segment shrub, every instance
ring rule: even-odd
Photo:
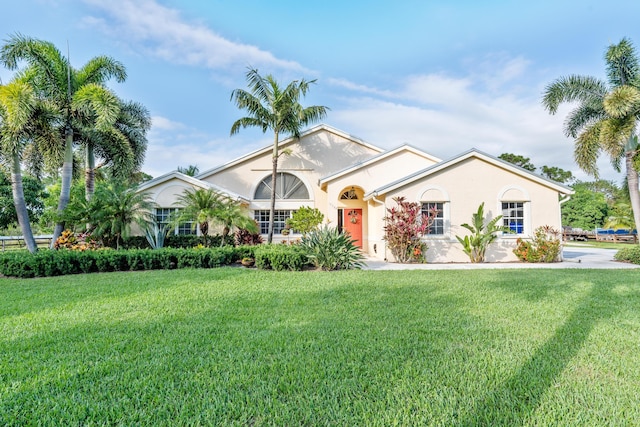
[[[308,257],[302,248],[298,245],[286,245],[277,244],[273,245],[263,245],[256,247],[254,252],[255,264],[258,269],[271,269],[279,271],[286,270],[297,271],[301,270],[308,265]]]
[[[557,261],[561,248],[560,232],[549,226],[542,226],[535,229],[533,240],[530,241],[517,238],[517,246],[513,252],[521,261],[534,263],[541,262],[547,263]]]
[[[615,254],[614,259],[618,261],[627,262],[635,264],[640,264],[640,245],[634,245],[632,246],[621,249]]]
[[[405,197],[397,197],[393,199],[398,206],[387,209],[387,214],[384,218],[385,223],[384,230],[384,238],[387,242],[387,246],[397,262],[402,263],[413,261],[424,262],[427,246],[421,241],[421,237],[427,233],[435,215],[435,211],[428,214],[422,214],[422,206],[418,203],[405,201]]]
[[[292,229],[306,236],[310,232],[318,228],[318,226],[322,223],[324,216],[319,209],[305,206],[302,206],[293,213],[291,218],[287,220],[287,225]]]
[[[63,231],[59,237],[55,240],[54,247],[56,249],[66,249],[78,251],[93,250],[101,248],[102,246],[99,242],[88,233],[84,233],[76,234],[72,231],[67,229]]]
[[[361,251],[354,243],[355,241],[346,234],[339,232],[337,228],[331,227],[325,225],[303,237],[301,243],[302,247],[313,264],[318,268],[325,270],[343,270],[363,267],[364,258]]]
[[[0,257],[0,271],[3,275],[24,278],[53,276],[83,273],[141,270],[185,268],[210,268],[229,265],[245,256],[252,256],[252,250],[245,247],[238,248],[228,247],[218,248],[186,249],[182,248],[144,249],[118,250],[105,249],[96,251],[42,250],[34,254],[23,251],[14,251],[2,253]],[[275,265],[279,268],[283,261],[275,260]]]
[[[258,233],[254,233],[246,229],[238,229],[234,235],[235,244],[238,246],[247,245],[260,245],[263,241],[262,236]]]

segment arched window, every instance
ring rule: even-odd
[[[289,173],[281,172],[277,174],[276,181],[276,199],[309,199],[309,194],[308,190],[302,181],[295,176]],[[271,176],[267,176],[261,181],[256,190],[254,198],[257,199],[271,199]]]

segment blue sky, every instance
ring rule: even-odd
[[[142,102],[154,117],[144,171],[156,177],[180,166],[195,164],[203,171],[269,144],[272,136],[249,128],[230,138],[231,123],[245,114],[230,102],[231,90],[246,87],[245,73],[248,66],[256,67],[262,75],[272,74],[283,84],[301,78],[318,80],[302,103],[332,108],[324,122],[385,149],[407,143],[445,159],[474,147],[496,156],[506,151],[527,156],[536,165],[560,166],[587,180],[573,162],[573,142],[563,136],[562,125],[568,106],[555,116],[548,115],[539,103],[545,86],[560,76],[572,74],[593,75],[604,79],[604,51],[625,36],[639,44],[640,1],[544,1],[411,0],[399,1],[364,0],[311,2],[294,1],[142,0],[21,0],[2,5],[2,40],[17,32],[53,42],[63,52],[69,51],[72,64],[78,68],[95,55],[109,55],[125,64],[129,76],[125,83],[109,83],[122,98]],[[619,180],[607,161],[602,161],[601,176]],[[13,73],[0,68],[0,78],[6,82]]]

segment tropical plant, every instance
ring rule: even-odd
[[[279,147],[280,136],[290,135],[299,140],[302,127],[325,118],[328,107],[318,106],[303,107],[299,102],[301,97],[305,96],[309,88],[316,81],[294,80],[283,89],[272,75],[261,76],[256,69],[249,69],[246,74],[249,91],[237,89],[232,92],[231,98],[239,109],[246,110],[249,115],[239,119],[232,125],[230,134],[233,135],[239,132],[240,128],[253,127],[261,128],[264,134],[269,130],[273,131],[274,138],[272,154],[272,169],[270,211],[268,237],[268,243],[272,242],[274,229],[275,213],[276,186],[278,159],[282,153]]]
[[[637,228],[633,218],[633,212],[630,205],[627,203],[621,202],[616,202],[610,211],[603,228],[608,228],[617,230],[620,229],[625,229],[632,230]]]
[[[342,233],[335,227],[325,225],[312,231],[301,239],[301,246],[305,251],[307,255],[316,268],[324,270],[342,270],[360,268],[364,265],[364,257],[359,247],[355,245],[355,241],[348,234]]]
[[[427,246],[420,240],[428,231],[436,215],[435,210],[424,215],[420,203],[409,202],[403,197],[397,197],[393,199],[398,205],[387,209],[387,214],[384,218],[385,223],[384,228],[384,239],[396,262],[403,263],[411,261],[417,261],[424,262]]]
[[[147,147],[146,133],[151,128],[151,119],[148,110],[141,104],[134,102],[127,102],[109,97],[104,103],[118,103],[119,105],[117,117],[111,126],[96,126],[97,117],[88,109],[89,114],[80,130],[81,134],[80,139],[83,145],[85,158],[84,164],[85,172],[85,194],[87,199],[91,199],[95,188],[96,170],[105,167],[109,167],[110,177],[117,179],[130,178],[139,171],[144,159]],[[97,166],[95,158],[99,158],[103,161]],[[116,108],[112,104],[111,108]]]
[[[494,242],[498,237],[497,232],[513,232],[510,228],[497,224],[502,220],[502,215],[499,215],[485,223],[484,205],[483,201],[478,208],[476,213],[472,213],[472,219],[471,224],[465,223],[461,224],[462,227],[470,231],[471,235],[466,235],[462,237],[456,235],[456,239],[463,245],[463,251],[469,256],[471,263],[481,263],[485,261],[485,257],[486,251],[490,244]]]
[[[631,42],[624,37],[618,44],[610,45],[605,56],[608,82],[593,77],[573,75],[559,78],[546,88],[543,99],[543,105],[551,114],[555,114],[562,103],[571,103],[576,105],[565,120],[564,131],[566,135],[575,139],[574,155],[578,166],[586,172],[598,177],[597,160],[600,154],[604,152],[609,156],[615,169],[619,171],[622,160],[625,165],[630,198],[636,224],[640,223],[640,196],[638,174],[640,159],[638,152],[637,125],[640,118],[640,69],[637,55]]]
[[[119,181],[110,182],[96,186],[96,195],[90,202],[91,215],[90,222],[93,228],[92,235],[101,238],[105,244],[115,244],[116,249],[120,248],[121,238],[129,236],[132,224],[136,224],[144,230],[153,219],[153,204],[148,193],[136,192],[136,188]]]
[[[190,165],[186,167],[182,167],[178,166],[177,171],[184,174],[188,176],[194,177],[195,176],[199,173],[199,169],[197,165]]]
[[[259,227],[255,220],[250,217],[247,206],[239,202],[228,197],[224,197],[220,206],[214,212],[214,221],[223,226],[222,231],[221,246],[223,246],[228,239],[229,233],[234,229],[244,229],[251,233],[259,233]]]
[[[540,226],[534,232],[534,236],[532,240],[517,239],[517,246],[513,251],[516,256],[522,261],[527,262],[536,263],[540,262],[547,263],[558,261],[561,249],[561,233],[557,230],[549,226]]]
[[[73,167],[73,146],[75,142],[84,142],[85,129],[94,129],[100,132],[108,133],[112,131],[120,111],[121,104],[116,96],[103,85],[107,80],[114,78],[121,83],[126,79],[126,71],[122,64],[107,56],[99,56],[91,59],[80,69],[73,68],[65,57],[52,43],[16,34],[10,38],[0,51],[0,60],[8,69],[16,69],[20,61],[25,61],[29,66],[23,74],[35,91],[37,96],[46,101],[57,111],[58,117],[54,123],[58,127],[60,136],[58,149],[50,152],[61,156],[62,164],[61,180],[62,184],[57,212],[62,213],[69,202]],[[53,244],[64,228],[64,223],[60,222],[55,225]],[[129,152],[125,157],[121,156],[120,160],[132,157],[131,150],[122,144],[120,152]],[[117,138],[110,141],[119,141],[125,143],[122,139]]]
[[[180,208],[177,215],[171,219],[171,223],[176,225],[180,223],[192,222],[194,228],[198,227],[203,240],[204,247],[211,245],[208,239],[209,233],[209,222],[216,220],[218,213],[223,207],[226,201],[226,196],[219,192],[208,188],[191,188],[184,191],[178,198],[175,205]]]
[[[250,246],[257,245],[263,243],[263,238],[259,232],[253,232],[243,228],[239,228],[235,233],[234,237],[234,241],[236,246],[250,245]],[[256,229],[259,228],[256,222]]]
[[[152,249],[160,249],[164,247],[164,243],[167,233],[168,229],[167,224],[159,224],[154,220],[148,224],[144,229],[146,239]]]
[[[302,206],[294,212],[291,217],[286,222],[289,227],[305,235],[314,230],[322,223],[324,216],[319,209],[305,206]]]
[[[22,154],[26,143],[36,137],[33,125],[38,120],[33,116],[37,109],[37,99],[31,86],[21,79],[16,79],[5,85],[0,87],[0,153],[8,162],[10,166],[11,184],[14,205],[17,218],[25,243],[29,251],[33,253],[37,251],[37,246],[34,239],[26,203],[21,168]]]

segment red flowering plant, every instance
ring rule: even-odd
[[[535,263],[540,262],[553,262],[557,261],[561,250],[560,232],[549,226],[540,226],[534,232],[534,236],[532,240],[517,239],[517,246],[513,251],[516,256],[522,261]]]
[[[396,202],[397,206],[387,209],[387,214],[384,218],[385,223],[384,230],[384,238],[387,242],[387,246],[397,262],[401,263],[414,262],[426,262],[426,251],[428,247],[421,239],[424,235],[428,233],[430,227],[437,212],[433,209],[426,214],[422,212],[422,206],[418,203],[406,201],[404,197],[397,197],[393,199]]]

